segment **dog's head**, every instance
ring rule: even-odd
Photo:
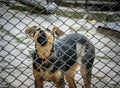
[[[48,58],[51,54],[52,48],[53,50],[53,45],[55,38],[59,38],[57,37],[63,34],[58,33],[58,32],[60,29],[56,27],[52,27],[54,28],[50,30],[47,28],[42,27],[38,26],[31,26],[33,27],[28,27],[25,31],[26,35],[27,34],[34,39],[36,46],[37,52],[38,50],[38,55],[42,58]]]
[[[46,28],[37,26],[33,26],[28,28],[25,30],[26,35],[27,34],[35,40],[35,42],[39,43],[41,46],[45,46],[47,43],[48,42],[52,44],[54,41],[55,37],[53,31],[50,30]]]
[[[41,26],[31,26],[33,27],[28,27],[25,31],[26,35],[27,34],[35,40],[35,42],[38,42],[41,46],[45,46],[47,42],[51,43],[52,44],[53,43],[55,38],[57,38],[62,35],[63,35],[64,31],[63,33],[62,30],[61,31],[58,27],[54,27],[52,28],[54,29],[50,30],[47,28],[45,28]]]

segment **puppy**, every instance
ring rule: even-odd
[[[32,55],[33,59],[33,70],[35,81],[35,88],[43,88],[44,81],[51,81],[55,84],[57,88],[65,88],[65,79],[68,83],[69,88],[78,88],[76,87],[75,78],[75,73],[76,73],[79,66],[80,66],[80,70],[83,78],[84,84],[84,88],[91,88],[91,82],[92,68],[95,56],[95,50],[94,46],[86,37],[82,35],[77,33],[65,34],[62,33],[56,38],[55,34],[57,30],[50,30],[46,28],[42,27],[33,26],[26,29],[25,32],[27,34],[33,38],[35,42],[35,46],[36,50]]]

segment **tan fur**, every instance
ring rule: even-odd
[[[55,38],[48,33],[47,36],[48,34],[48,40],[47,44],[43,47],[40,46],[37,41],[35,41],[37,50],[38,51],[38,55],[42,58],[48,58],[50,56],[53,45],[54,40]],[[36,40],[36,35],[35,38]]]
[[[31,34],[30,32],[34,30],[35,32],[37,28],[37,26],[31,26],[33,27],[28,27],[25,31],[25,33],[29,35],[31,37],[33,37],[33,33]]]
[[[74,67],[73,65],[69,71],[66,72],[68,73],[65,73],[65,77],[68,83],[69,87],[70,88],[77,88],[75,82],[75,75],[77,68],[78,70],[79,64],[74,64]]]

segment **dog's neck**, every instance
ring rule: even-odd
[[[38,55],[41,59],[49,59],[49,58],[51,55],[53,51],[53,46],[54,48],[53,44],[52,44],[48,42],[47,43],[45,46],[40,46],[40,44],[36,42],[35,45],[36,50]]]

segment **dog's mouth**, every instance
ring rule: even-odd
[[[37,42],[42,46],[45,46],[48,41],[48,39],[44,30],[40,30],[37,38]]]

